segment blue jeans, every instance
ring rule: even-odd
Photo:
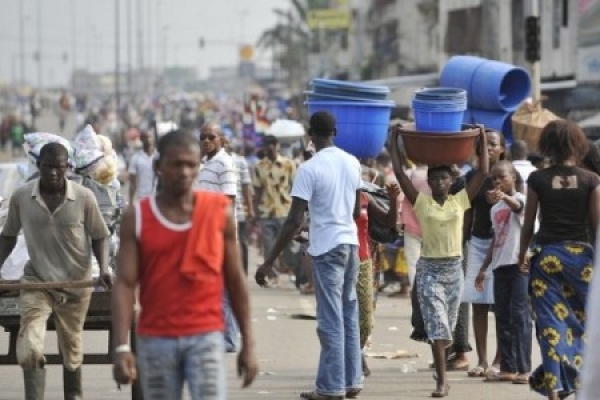
[[[223,336],[221,332],[211,332],[205,334],[173,338],[138,336],[137,341],[137,359],[144,398],[149,400],[158,399],[182,400],[183,383],[187,381],[192,400],[223,400],[227,399],[226,390],[226,380],[224,363]]]
[[[359,262],[357,254],[357,246],[344,244],[338,246],[324,254],[312,258],[314,283],[316,300],[317,332],[321,345],[321,349],[316,382],[316,390],[319,394],[336,396],[345,395],[347,389],[360,388],[362,372],[360,341],[358,318],[358,306],[356,288],[359,266]]]
[[[501,371],[515,373],[531,373],[532,333],[532,317],[530,311],[528,294],[529,274],[525,274],[519,271],[518,265],[508,265],[498,267],[493,271],[494,277],[494,287],[496,330],[501,358]]]
[[[238,348],[239,340],[239,329],[235,317],[231,308],[228,294],[224,289],[223,304],[223,315],[225,326],[224,337],[225,347],[225,351],[230,352],[236,352]]]

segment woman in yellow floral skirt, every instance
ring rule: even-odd
[[[591,245],[589,228],[597,229],[600,216],[600,177],[577,166],[586,153],[588,144],[585,135],[573,121],[551,121],[540,134],[539,147],[542,154],[551,160],[551,167],[533,172],[528,179],[528,190],[524,225],[522,230],[519,263],[523,271],[530,270],[530,300],[542,357],[542,365],[533,372],[530,378],[530,387],[551,400],[563,399],[574,393],[578,387],[579,371],[582,363],[583,337],[585,333],[585,308],[589,284],[592,276],[593,250]],[[530,248],[538,206],[540,211],[540,227],[531,250],[531,260],[526,257]]]

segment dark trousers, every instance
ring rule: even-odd
[[[528,285],[529,275],[521,273],[517,265],[498,266],[494,271],[494,294],[495,304],[496,330],[501,356],[501,371],[508,372],[527,373],[531,371],[532,332],[532,321],[528,296]]]
[[[238,241],[240,245],[240,251],[243,267],[247,276],[248,272],[249,257],[248,252],[248,229],[246,221],[238,221]]]

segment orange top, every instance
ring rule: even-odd
[[[136,227],[140,252],[140,267],[139,274],[141,311],[137,327],[138,334],[150,336],[177,337],[223,330],[224,325],[222,312],[224,239],[223,235],[227,205],[231,202],[224,195],[216,193],[197,192],[192,222],[185,224],[175,224],[167,220],[159,211],[154,196],[142,199],[136,207]],[[202,252],[209,256],[201,257],[196,256]]]

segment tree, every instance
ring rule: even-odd
[[[257,42],[257,47],[272,50],[274,55],[274,63],[278,64],[280,70],[285,71],[288,83],[291,90],[300,89],[304,86],[305,76],[305,72],[308,68],[308,58],[309,46],[312,36],[306,22],[307,16],[307,10],[303,0],[290,0],[291,5],[291,9],[274,9],[273,12],[278,16],[278,21],[274,27],[270,28],[263,32]]]

